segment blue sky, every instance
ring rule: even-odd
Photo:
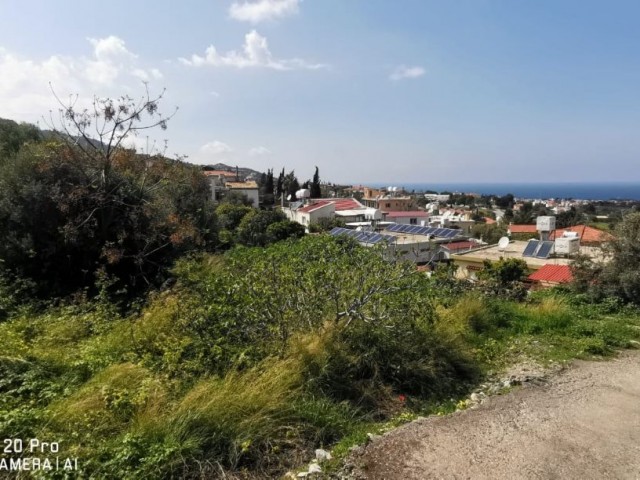
[[[511,0],[401,0],[219,0],[183,2],[138,2],[115,0],[97,7],[93,2],[38,0],[25,5],[11,0],[0,0],[0,116],[34,122],[55,105],[47,87],[50,80],[59,95],[141,95],[143,78],[154,92],[167,87],[163,110],[181,107],[165,132],[156,132],[156,140],[169,139],[169,153],[185,154],[196,163],[224,162],[265,170],[269,167],[295,169],[301,179],[312,176],[314,165],[319,165],[322,177],[336,182],[450,182],[639,181],[640,125],[640,28],[640,1]],[[147,145],[146,137],[136,140],[141,149]]]

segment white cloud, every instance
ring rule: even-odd
[[[263,146],[257,146],[259,147],[254,147],[250,149],[249,148],[248,154],[251,156],[258,156],[267,155],[272,153],[269,149]]]
[[[245,35],[245,41],[241,52],[233,50],[221,55],[212,44],[206,49],[204,57],[193,54],[190,59],[182,58],[179,59],[183,64],[196,67],[207,65],[217,67],[221,67],[225,66],[238,68],[257,67],[271,68],[277,70],[308,69],[312,70],[326,68],[328,65],[309,63],[301,59],[296,58],[290,59],[275,59],[270,51],[267,40],[267,39],[254,30]]]
[[[410,79],[417,78],[423,76],[426,72],[424,68],[419,66],[415,66],[409,67],[402,65],[397,67],[391,74],[389,78],[392,80],[396,81],[404,79]]]
[[[217,140],[207,143],[200,148],[199,153],[203,155],[217,156],[223,154],[229,153],[234,150],[227,144]]]
[[[93,48],[89,56],[72,57],[63,55],[53,55],[42,60],[23,57],[0,47],[0,116],[25,121],[33,121],[46,114],[51,109],[55,110],[59,107],[51,92],[49,84],[53,87],[64,102],[69,94],[78,94],[82,105],[78,104],[78,108],[88,106],[94,94],[102,96],[117,96],[127,91],[139,91],[139,80],[150,80],[162,78],[161,72],[154,68],[144,70],[137,55],[127,49],[125,41],[113,35],[102,39],[87,39]]]
[[[299,10],[299,0],[258,0],[251,2],[247,1],[241,2],[235,2],[229,7],[229,16],[235,20],[248,22],[255,24],[265,21],[287,16],[297,14]]]

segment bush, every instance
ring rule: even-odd
[[[116,279],[113,290],[127,288],[129,292],[138,292],[162,281],[166,270],[177,256],[192,249],[213,247],[216,242],[216,227],[212,209],[208,205],[210,193],[206,181],[197,167],[159,157],[149,158],[121,148],[115,152],[107,170],[100,155],[87,155],[81,148],[53,142],[25,146],[13,161],[0,164],[0,257],[4,262],[4,268],[14,275],[33,281],[37,286],[37,294],[43,297],[63,296],[84,288],[96,289],[96,275],[101,271]]]
[[[403,408],[403,402],[399,400],[399,395],[411,395],[417,398],[431,401],[463,391],[477,376],[478,372],[469,355],[456,345],[448,343],[428,326],[406,320],[389,322],[384,325],[373,325],[361,324],[330,328],[324,334],[320,349],[306,358],[308,376],[307,381],[313,391],[338,401],[348,401],[354,406],[375,417],[385,417]]]

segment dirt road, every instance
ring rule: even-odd
[[[640,479],[640,351],[624,352],[614,360],[599,362],[579,361],[541,386],[524,387],[506,395],[491,397],[476,409],[462,411],[446,417],[432,417],[412,423],[387,434],[372,442],[354,463],[361,465],[359,472],[364,478],[383,479]]]

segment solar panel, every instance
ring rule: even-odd
[[[429,230],[427,227],[421,227],[419,233],[422,235],[427,235]]]
[[[540,258],[544,259],[548,258],[553,248],[554,244],[554,242],[550,241],[543,241],[540,246],[536,254],[536,258]]]
[[[432,235],[437,229],[438,228],[432,227],[428,227],[428,229],[427,234]]]
[[[395,232],[399,231],[399,227],[402,225],[394,224],[387,228],[387,230]]]
[[[534,254],[541,242],[537,240],[533,239],[528,241],[528,243],[523,252],[523,256],[526,257],[530,257],[534,256]]]
[[[382,238],[382,235],[377,233],[375,234],[369,238],[369,243],[375,243],[379,242]]]
[[[385,241],[392,243],[396,241],[396,237],[389,235],[383,235]]]
[[[441,237],[443,233],[444,233],[446,229],[438,228],[440,229],[436,229],[433,233],[434,236]]]
[[[334,236],[342,234],[345,229],[340,227],[335,227],[330,231],[330,235],[332,235]]]

